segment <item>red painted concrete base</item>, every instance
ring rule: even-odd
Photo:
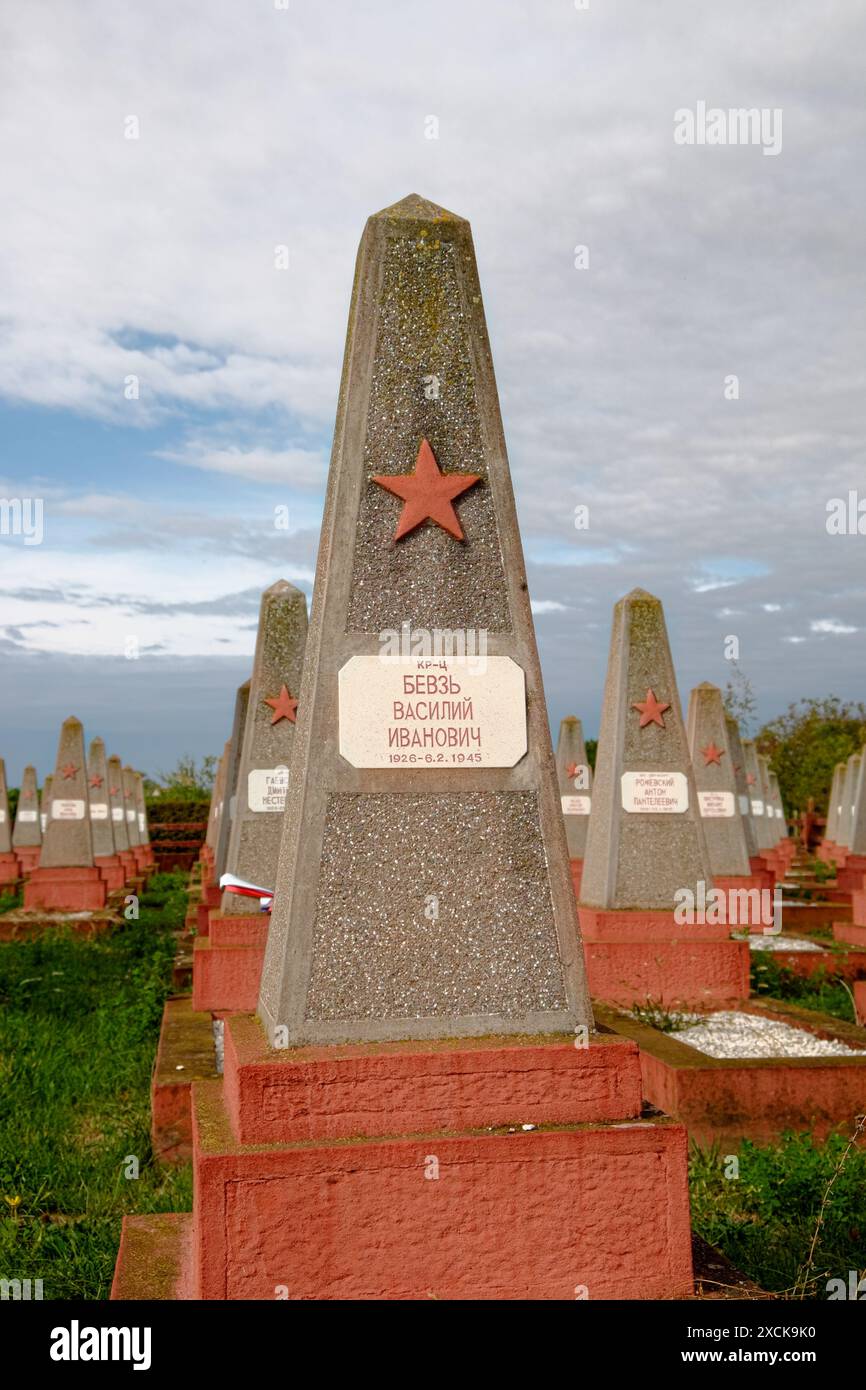
[[[726,1060],[711,1058],[677,1040],[677,1034],[664,1034],[622,1015],[603,1010],[599,1020],[639,1042],[644,1095],[651,1103],[687,1124],[690,1137],[703,1145],[716,1142],[736,1144],[742,1137],[764,1142],[777,1139],[785,1130],[809,1131],[821,1139],[834,1129],[849,1129],[855,1115],[862,1112],[866,1083],[866,1034],[851,1025],[791,1006],[742,1003],[739,1009],[776,1019],[865,1048],[860,1057]]]
[[[866,1026],[866,980],[862,980],[854,983],[853,990],[857,1017],[861,1026]]]
[[[854,891],[851,895],[851,920],[858,925],[866,925],[866,889],[862,888]]]
[[[777,964],[802,977],[808,977],[817,973],[822,973],[848,981],[866,978],[866,950],[851,949],[841,952],[824,950],[817,952],[775,950],[767,955]],[[753,953],[753,963],[757,958],[757,953]]]
[[[15,854],[10,852],[0,854],[0,885],[16,883],[20,876],[18,860]]]
[[[767,864],[762,856],[755,856],[749,860],[751,876],[756,877],[760,880],[759,887],[773,888],[777,876],[771,867]]]
[[[866,927],[853,922],[835,922],[833,926],[833,936],[837,942],[866,950]]]
[[[837,873],[836,891],[842,893],[853,893],[863,890],[866,876],[866,857],[848,854],[846,858],[844,867]]]
[[[729,1002],[748,994],[749,964],[749,944],[730,940],[730,929],[724,924],[678,925],[671,911],[611,911],[579,906],[579,914],[590,992],[594,998],[625,1006],[650,1000],[667,1005],[694,1005]]]
[[[228,917],[211,912],[209,937],[200,936],[195,940],[193,958],[193,999],[196,1010],[236,1012],[254,1012],[257,1006],[269,919],[268,915]]]
[[[110,894],[123,888],[126,880],[126,874],[119,855],[111,856],[98,856],[94,858],[94,862],[105,882],[107,891]]]
[[[145,1252],[129,1253],[137,1239],[147,1244],[141,1227],[127,1222],[112,1296],[190,1297],[210,1299],[573,1299],[585,1289],[590,1298],[665,1298],[689,1295],[692,1287],[685,1130],[665,1120],[639,1120],[639,1057],[635,1045],[609,1035],[594,1035],[589,1048],[575,1048],[573,1041],[481,1040],[323,1048],[276,1053],[266,1048],[257,1020],[233,1017],[227,1021],[236,1121],[251,1132],[305,1136],[244,1144],[233,1131],[219,1082],[193,1084],[195,1189],[191,1259],[177,1266],[170,1294],[134,1275],[146,1265]],[[150,1249],[168,1228],[151,1228]]]
[[[97,911],[105,906],[107,898],[106,885],[98,868],[40,868],[34,871],[25,884],[24,893],[24,908],[45,908],[66,911]]]
[[[19,872],[22,877],[29,875],[38,867],[41,854],[41,846],[20,847],[14,851],[18,864]]]

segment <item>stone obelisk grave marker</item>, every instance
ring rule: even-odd
[[[238,688],[236,695],[231,737],[229,741],[226,780],[226,807],[220,822],[215,853],[214,877],[217,884],[226,867],[232,825],[236,816],[236,799],[239,773],[251,684],[249,679]]]
[[[109,803],[115,852],[120,858],[127,878],[135,872],[135,857],[130,848],[127,824],[122,765],[119,756],[113,755],[107,759],[107,799]]]
[[[191,1231],[192,1260],[178,1287],[189,1297],[272,1298],[281,1286],[289,1298],[573,1298],[581,1285],[593,1296],[654,1297],[690,1288],[685,1129],[666,1120],[640,1124],[640,1073],[637,1046],[613,1034],[592,1032],[560,800],[469,223],[414,195],[368,220],[358,258],[306,657],[300,691],[259,1018],[235,1014],[226,1019],[225,1081],[196,1083],[195,1210],[191,1218],[126,1221],[114,1296],[133,1296],[157,1238],[180,1245]],[[434,629],[463,636],[464,656],[424,646]]]
[[[274,889],[289,772],[296,733],[298,698],[308,626],[306,598],[302,592],[283,579],[269,587],[262,596],[257,637],[240,757],[236,777],[235,805],[225,862],[225,871],[263,888]],[[231,915],[250,915],[250,898],[224,892],[221,913]],[[229,744],[224,775],[223,820],[229,816],[227,789],[231,778],[231,750]]]
[[[692,690],[689,703],[687,727],[699,808],[703,823],[715,886],[720,889],[761,887],[761,883],[753,879],[746,828],[748,812],[743,810],[738,791],[737,758],[731,743],[729,722],[725,712],[722,691],[706,681]]]
[[[566,1031],[591,1020],[576,932],[565,839],[510,478],[468,224],[412,199],[368,223],[359,259],[317,573],[312,621],[260,1004],[265,1029],[285,1026],[291,1043]],[[436,654],[433,635],[463,633],[464,659]]]
[[[41,850],[42,836],[36,770],[31,764],[24,768],[12,839],[12,846],[17,859],[20,873],[28,875],[38,864]]]
[[[115,848],[109,788],[109,777],[104,741],[100,738],[94,738],[90,743],[87,772],[90,803],[90,815],[94,862],[104,877],[109,894],[123,887],[126,876],[125,868]]]
[[[581,891],[580,913],[592,994],[619,1005],[654,1000],[669,1003],[715,1003],[735,1000],[748,995],[748,946],[730,940],[730,928],[706,910],[707,894],[714,888],[709,855],[661,602],[638,588],[619,601],[615,607]]]
[[[9,808],[5,766],[4,760],[0,757],[0,886],[16,884],[19,877],[19,867],[17,857],[13,852],[12,841],[12,826]]]
[[[89,788],[82,723],[72,716],[63,723],[60,736],[57,761],[52,783],[49,813],[39,864],[25,884],[24,907],[74,911],[97,910],[105,906],[106,898],[106,883],[94,861],[89,802]]]
[[[122,778],[124,814],[130,850],[133,856],[137,873],[142,873],[147,862],[148,851],[142,844],[138,820],[136,775],[134,769],[128,765],[123,767]]]
[[[747,780],[746,758],[738,722],[734,716],[726,714],[728,740],[735,776],[738,803],[748,855],[751,877],[756,887],[773,889],[774,875],[769,871],[761,858],[755,822],[751,809],[751,789]]]
[[[579,896],[584,854],[591,810],[592,772],[588,762],[581,720],[573,716],[568,716],[561,721],[555,759],[563,815],[566,831],[567,849],[575,895]]]

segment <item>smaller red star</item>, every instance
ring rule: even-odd
[[[642,728],[651,723],[656,723],[662,730],[666,728],[663,718],[663,713],[671,707],[669,702],[664,703],[657,700],[652,689],[648,687],[644,701],[633,703],[631,707],[640,713],[640,720],[639,727]]]
[[[133,793],[129,790],[125,790],[124,795],[125,799],[131,799]]]
[[[566,767],[566,774],[567,778],[572,779],[577,777],[579,772],[579,767],[575,762]]]
[[[756,783],[756,778],[753,773],[749,772],[746,777],[747,784],[752,785]]]
[[[92,788],[99,789],[103,786],[103,779],[99,774],[95,774],[89,778],[89,783]]]
[[[724,754],[724,750],[719,749],[712,740],[707,746],[698,750],[704,755],[704,766],[714,763],[720,766],[721,764],[720,760]]]
[[[78,767],[71,763],[67,763],[61,770],[64,780],[70,780],[74,778],[78,771]]]
[[[111,796],[117,796],[119,793],[119,788],[115,786],[111,786],[109,789]]]
[[[34,793],[30,790],[22,792],[21,797],[23,800],[27,800],[34,799]]]
[[[296,724],[296,712],[299,701],[291,696],[285,684],[283,684],[278,697],[274,698],[267,698],[263,701],[272,708],[274,713],[270,724],[274,725],[284,718]]]

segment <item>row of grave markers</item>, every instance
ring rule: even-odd
[[[24,769],[14,825],[10,821],[5,766],[0,759],[0,882],[11,887],[24,878],[24,909],[70,912],[101,910],[110,896],[153,865],[142,775],[113,756],[107,757],[103,739],[93,738],[86,758],[82,723],[72,716],[62,725],[54,774],[46,777],[40,799],[35,768],[30,764]]]
[[[719,728],[697,785],[659,601],[638,590],[616,605],[595,778],[575,785],[582,757],[573,725],[568,763],[557,776],[471,231],[465,220],[415,195],[369,218],[359,250],[309,628],[303,598],[282,582],[264,595],[254,669],[222,761],[203,858],[215,899],[205,957],[245,939],[244,902],[216,891],[224,872],[274,892],[255,1015],[229,1005],[224,1020],[224,1076],[193,1083],[193,1213],[127,1218],[112,1296],[202,1298],[485,1298],[678,1297],[692,1288],[685,1128],[641,1109],[640,1052],[632,1040],[595,1027],[586,974],[603,967],[658,997],[638,976],[645,960],[699,988],[708,980],[741,998],[743,944],[715,925],[674,930],[676,890],[713,877],[705,828],[713,818],[744,822],[739,796],[760,785],[760,765],[738,785],[728,726]],[[413,630],[490,634],[486,671],[454,657],[380,659],[382,633],[399,633],[407,622]],[[589,797],[578,920],[569,861],[578,859],[562,797]],[[742,823],[731,868],[751,871]],[[711,746],[702,724],[695,709],[696,748]]]

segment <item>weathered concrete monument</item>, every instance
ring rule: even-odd
[[[63,723],[60,736],[57,761],[51,789],[50,811],[38,868],[33,871],[25,884],[24,907],[75,911],[100,910],[106,903],[106,883],[94,861],[89,804],[89,790],[82,723],[72,716]]]
[[[104,741],[100,738],[94,738],[90,744],[88,763],[89,806],[94,862],[104,879],[109,894],[122,888],[127,876],[122,860],[116,851],[112,819],[108,769]]]
[[[0,887],[6,885],[13,886],[19,878],[19,866],[17,856],[13,853],[12,838],[12,827],[9,808],[5,766],[4,760],[0,757]]]
[[[297,717],[298,697],[308,625],[306,599],[302,592],[282,579],[267,588],[262,597],[256,646],[239,762],[236,774],[236,801],[225,861],[226,871],[266,888],[273,888],[283,824],[283,814]],[[249,914],[249,900],[224,892],[221,911],[225,914]],[[231,778],[231,750],[229,745],[225,777],[227,788]],[[226,819],[227,807],[223,804],[222,820]]]
[[[194,949],[193,1002],[196,1010],[255,1010],[270,918],[262,913],[259,901],[228,889],[217,898],[219,879],[223,872],[273,893],[276,877],[289,768],[294,744],[300,686],[308,624],[306,598],[302,592],[282,579],[267,588],[262,597],[252,677],[237,693],[232,738],[225,746],[223,781],[223,803],[214,848],[214,898],[205,896],[205,904],[217,900],[219,911],[209,909]]]
[[[122,765],[119,756],[113,755],[107,759],[107,799],[109,804],[115,853],[119,858],[124,870],[124,878],[128,879],[136,873],[135,857],[130,847],[127,825],[126,806]]]
[[[592,796],[592,772],[587,757],[581,721],[572,715],[561,720],[556,755],[556,770],[560,790],[562,812],[566,829],[566,841],[575,896],[579,896]]]
[[[748,995],[748,946],[730,939],[731,927],[704,908],[713,883],[702,814],[684,727],[661,601],[637,588],[615,605],[579,910],[592,995],[618,1005],[653,1000],[668,1003],[720,1003]]]
[[[729,721],[726,717],[721,690],[707,681],[692,689],[689,703],[687,728],[698,799],[715,886],[721,889],[746,889],[763,886],[752,874],[747,826],[751,826],[749,813],[740,799],[737,755],[732,744]]]
[[[640,1058],[633,1042],[593,1030],[571,887],[566,839],[500,416],[469,224],[414,195],[368,220],[358,258],[340,397],[258,1018],[234,1014],[226,1020],[224,1081],[195,1083],[195,1195],[193,1216],[126,1220],[113,1296],[137,1297],[149,1284],[141,1274],[159,1250],[180,1269],[172,1294],[212,1299],[293,1298],[529,1299],[677,1296],[691,1286],[685,1131],[669,1121],[640,1119]]]
[[[30,873],[38,864],[41,850],[42,836],[36,769],[29,764],[23,771],[22,781],[12,837],[12,847],[17,859],[19,870],[22,876]]]

